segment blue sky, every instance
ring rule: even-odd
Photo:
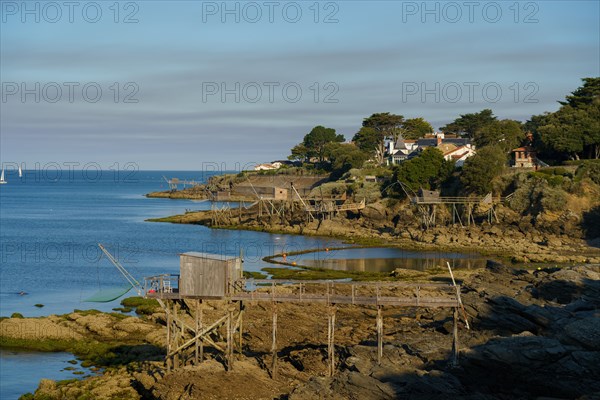
[[[72,10],[62,2],[30,1],[25,3],[1,0],[0,69],[2,83],[0,157],[2,162],[46,163],[95,162],[106,168],[133,161],[142,169],[200,170],[207,163],[218,163],[226,169],[287,157],[290,148],[316,125],[330,126],[350,139],[370,113],[388,111],[410,117],[422,116],[438,128],[464,113],[490,108],[501,118],[525,120],[533,114],[557,110],[559,100],[579,86],[581,77],[600,76],[600,10],[598,1],[499,1],[495,2],[311,1],[283,2],[119,1],[74,2]]]

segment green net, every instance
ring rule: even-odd
[[[128,285],[125,287],[121,287],[101,290],[94,294],[90,297],[84,300],[84,302],[109,302],[117,299],[129,292],[133,286]]]

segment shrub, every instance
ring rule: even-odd
[[[566,169],[562,167],[552,167],[548,168],[543,168],[538,170],[537,172],[541,174],[552,175],[564,176],[568,177],[572,177],[573,175]]]
[[[596,184],[600,185],[600,160],[584,160],[588,162],[582,162],[577,169],[575,175],[575,180],[580,181],[584,178],[588,178],[592,180]]]
[[[538,172],[530,172],[529,175],[534,178],[537,178],[546,180],[550,186],[555,187],[561,186],[563,182],[563,176],[559,175],[557,175],[549,174],[545,172],[540,171]]]
[[[527,179],[523,181],[522,177],[516,178],[514,183],[517,188],[516,189],[513,196],[509,202],[509,207],[514,210],[522,214],[536,215],[544,211],[556,211],[564,209],[567,200],[566,194],[562,189],[554,187],[549,183],[545,174],[531,173],[527,175]],[[551,176],[549,177],[556,178],[557,176]],[[561,180],[562,182],[562,177],[558,176]]]
[[[25,317],[20,313],[13,313],[12,315],[11,313],[11,318],[23,319]]]

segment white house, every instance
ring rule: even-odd
[[[459,167],[463,166],[465,160],[469,157],[473,156],[476,152],[471,144],[461,146],[457,147],[444,153],[444,160],[455,160],[455,166]]]
[[[455,135],[446,135],[440,131],[433,134],[429,134],[424,137],[417,140],[405,140],[401,137],[395,142],[390,140],[387,145],[387,165],[399,164],[419,154],[419,152],[428,147],[436,147],[443,153],[446,160],[456,159],[456,166],[462,166],[465,159],[475,154],[475,149],[470,140],[471,139],[459,137]]]
[[[399,164],[409,158],[409,155],[419,149],[415,140],[404,140],[401,135],[396,142],[390,140],[387,145],[387,156],[388,154],[387,163],[388,165]]]
[[[275,162],[271,163],[265,163],[257,165],[254,168],[255,171],[268,170],[275,170],[281,168],[282,164],[281,162]]]

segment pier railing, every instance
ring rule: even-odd
[[[179,289],[180,275],[176,274],[163,274],[144,278],[144,292],[147,297],[163,297],[165,294],[168,298],[174,295],[178,297]]]
[[[457,307],[459,303],[460,287],[442,283],[422,283],[388,282],[383,281],[371,282],[320,280],[251,279],[243,279],[229,281],[227,293],[222,299],[237,301],[257,301],[360,305],[418,307]],[[202,298],[201,293],[194,296],[183,296],[179,291],[179,275],[164,274],[145,278],[144,290],[146,297],[164,299],[182,299],[187,297]],[[218,299],[211,295],[210,299]]]
[[[232,282],[235,289],[231,291],[231,300],[239,300],[285,302],[298,302],[332,304],[379,305],[387,305],[425,307],[450,307],[457,306],[460,287],[446,284],[428,283],[382,282],[344,282],[325,280],[309,280],[255,279],[244,279]]]

